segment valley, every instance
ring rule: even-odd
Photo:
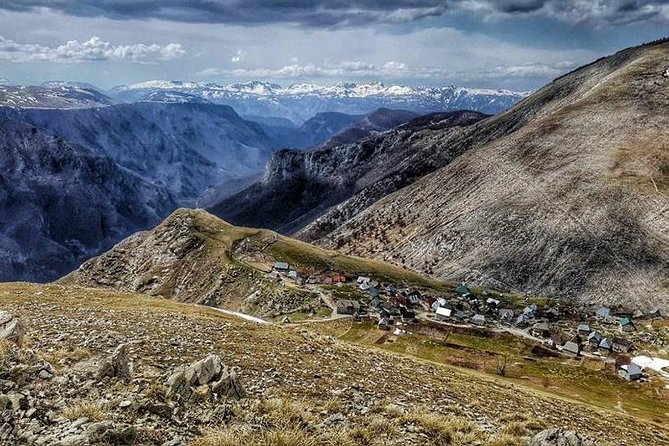
[[[624,37],[649,17],[663,25],[667,13],[646,1],[642,15],[635,5],[598,4],[598,15],[585,17],[585,3],[506,5],[484,2],[385,4],[245,5],[218,1],[183,4],[110,1],[92,5],[0,6],[0,122],[0,445],[14,446],[664,446],[669,444],[669,123],[669,38],[638,44],[651,30]],[[93,25],[103,35],[52,45],[61,22]],[[43,17],[58,14],[19,40],[6,17]],[[611,53],[613,27],[631,47]],[[547,44],[555,30],[581,31],[585,32]],[[466,81],[483,88],[452,87],[446,80]],[[153,37],[137,43],[140,28]],[[122,24],[125,41],[112,41]],[[6,71],[26,83],[14,85]],[[93,71],[92,83],[80,81]]]

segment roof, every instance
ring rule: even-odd
[[[568,341],[563,345],[563,350],[566,351],[573,353],[578,354],[580,349],[579,345],[574,342],[570,341]]]
[[[595,312],[597,316],[604,318],[610,315],[610,309],[607,307],[600,307]]]
[[[626,346],[630,346],[633,344],[632,341],[625,339],[616,337],[612,339],[612,343]]]
[[[452,313],[452,310],[447,308],[442,307],[438,307],[436,310],[436,314],[447,317],[450,317]]]
[[[477,314],[472,317],[472,320],[483,321],[485,321],[485,316],[483,315]]]
[[[345,299],[340,299],[337,303],[338,308],[339,307],[350,307],[359,308],[361,304],[357,301]]]
[[[610,349],[611,347],[611,340],[610,342],[607,338],[603,338],[599,343],[599,347],[601,348]]]
[[[357,279],[357,283],[368,282],[372,280],[368,277],[363,276],[359,276]]]
[[[603,338],[602,337],[600,333],[596,331],[592,331],[588,336],[588,340],[595,339],[599,340],[599,339]]]
[[[590,328],[588,324],[580,324],[578,327],[578,331],[590,331]]]
[[[456,290],[457,294],[458,294],[461,296],[469,295],[470,293],[470,291],[468,287],[465,283],[463,283],[457,287]]]
[[[642,368],[633,362],[629,364],[620,366],[622,367],[619,368],[628,372],[628,374],[633,375],[641,374],[642,372]]]
[[[545,323],[536,323],[533,328],[534,330],[549,331],[550,329],[549,325]]]
[[[276,269],[287,270],[289,269],[289,264],[286,262],[276,262],[274,265],[275,270]]]
[[[633,321],[629,318],[621,318],[619,322],[621,326],[629,325],[632,324],[633,326]]]

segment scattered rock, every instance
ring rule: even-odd
[[[127,424],[115,424],[109,421],[102,421],[104,422],[93,423],[89,425],[87,430],[86,435],[91,443],[103,443],[111,445],[129,445],[134,443],[136,438],[137,432],[135,427]]]
[[[0,310],[0,341],[4,340],[12,342],[19,346],[22,345],[25,334],[25,329],[19,318],[8,312]]]
[[[555,428],[549,429],[540,432],[531,439],[528,446],[586,446],[591,444],[575,432],[566,430],[562,428]]]

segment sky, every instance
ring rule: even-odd
[[[284,85],[295,83],[377,82],[416,85],[452,85],[525,91],[534,89],[556,77],[594,59],[628,47],[669,35],[669,0],[272,0],[1,0],[0,5],[0,83],[37,84],[51,80],[85,81],[106,89],[116,85],[160,79],[227,83],[262,79]]]

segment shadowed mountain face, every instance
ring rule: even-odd
[[[557,79],[510,110],[481,122],[470,136],[481,141],[446,166],[361,210],[354,197],[329,212],[302,234],[327,246],[337,246],[348,252],[375,256],[414,268],[445,279],[462,280],[533,293],[577,298],[589,302],[618,303],[631,307],[669,306],[669,132],[669,78],[663,75],[669,65],[669,43],[663,42],[620,52]],[[430,144],[421,133],[417,133],[413,144]],[[494,138],[477,136],[482,132],[498,136]],[[348,213],[345,223],[337,214]],[[439,150],[451,149],[442,142]]]
[[[353,196],[364,196],[367,204],[401,187],[447,163],[469,146],[465,143],[444,151],[437,150],[437,141],[461,138],[471,133],[473,124],[486,116],[476,112],[465,111],[436,114],[383,133],[375,133],[357,142],[305,152],[293,150],[278,151],[267,165],[263,179],[211,208],[214,213],[233,223],[270,228],[286,233],[291,233],[307,225],[329,208]],[[394,115],[390,120],[388,111],[379,111],[360,120],[360,132],[367,132],[374,127],[378,127],[399,118]],[[409,116],[404,112],[400,112],[403,120]]]
[[[122,169],[108,157],[93,154],[83,148],[72,145],[59,138],[45,135],[32,126],[0,119],[0,256],[0,281],[19,280],[42,281],[52,280],[66,273],[87,258],[110,247],[122,237],[155,224],[176,205],[170,198],[166,190],[146,182]]]

